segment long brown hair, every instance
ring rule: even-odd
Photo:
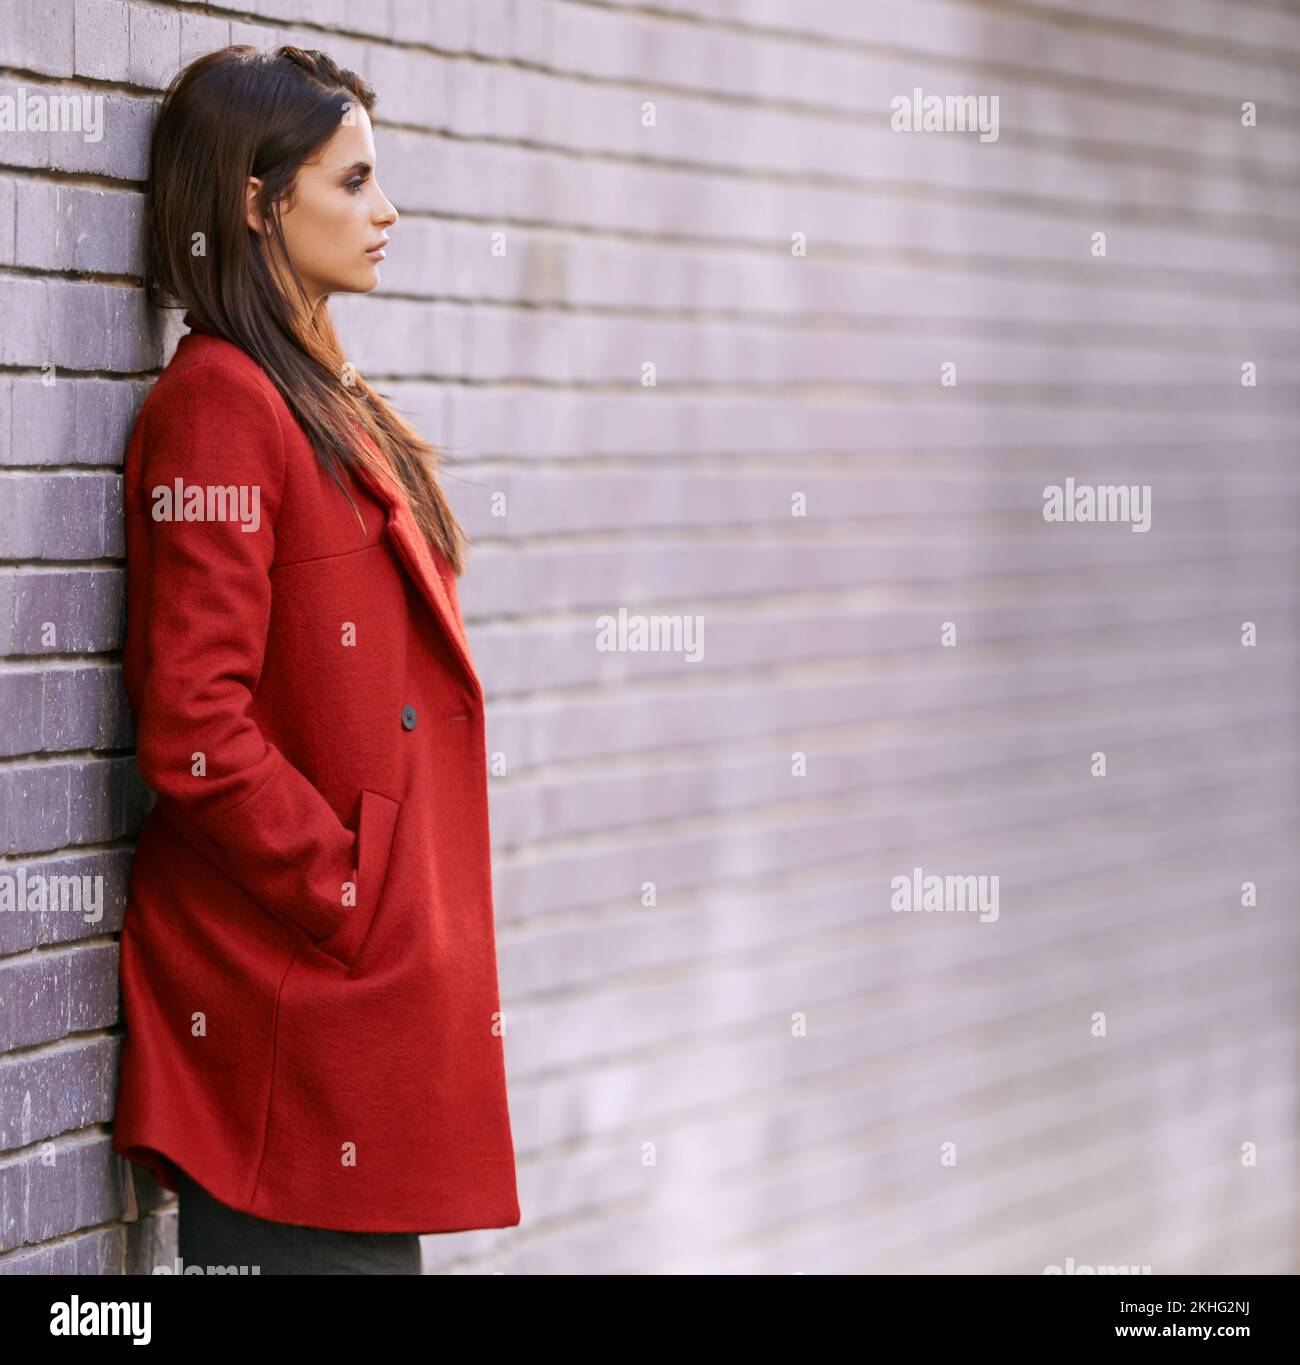
[[[294,307],[245,215],[248,176],[262,179],[258,207],[278,246],[280,264],[305,299],[302,283],[288,256],[280,218],[281,205],[290,203],[296,173],[335,133],[350,108],[373,109],[376,93],[356,72],[340,67],[323,52],[284,45],[270,52],[239,44],[201,56],[179,72],[165,91],[151,141],[145,288],[150,303],[161,308],[185,307],[205,327],[242,348],[262,366],[309,437],[319,459],[357,510],[338,469],[377,462],[356,435],[358,425],[375,442],[426,536],[440,548],[458,575],[463,571],[468,539],[456,520],[435,478],[439,455],[345,360],[324,298],[308,322],[302,307]]]

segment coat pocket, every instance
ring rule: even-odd
[[[361,795],[357,850],[358,860],[356,902],[339,928],[316,945],[350,969],[359,957],[371,928],[387,876],[393,840],[401,803],[373,790],[363,789]]]

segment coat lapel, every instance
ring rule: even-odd
[[[478,701],[483,699],[481,684],[474,667],[460,614],[450,597],[435,557],[442,558],[441,553],[429,545],[402,493],[376,471],[359,461],[351,467],[386,509],[386,521],[388,534],[401,562],[449,638]],[[372,452],[376,449],[367,436],[366,441]]]

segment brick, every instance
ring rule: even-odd
[[[0,80],[0,96],[24,111],[22,122],[1,134],[6,164],[22,167],[97,172],[141,178],[151,105],[122,95],[106,94],[87,85],[48,82],[37,77],[20,81],[8,76]]]
[[[155,101],[113,93],[89,91],[88,96],[95,101],[93,124],[86,132],[50,135],[45,156],[37,164],[71,172],[86,172],[122,180],[143,182],[147,175],[149,139],[156,105]]]
[[[54,952],[21,955],[0,961],[0,1048],[6,1051],[54,1041],[77,1029],[109,1027],[117,1019],[116,978],[116,945],[106,941],[96,946],[76,946]]]
[[[182,12],[180,19],[180,62],[183,67],[198,57],[231,45],[231,25],[229,20],[210,15]]]
[[[34,753],[43,747],[41,739],[44,687],[42,674],[36,671],[0,673],[0,715],[4,715],[4,729],[0,737],[0,757]]]
[[[0,790],[11,805],[1,813],[2,851],[12,853],[46,853],[66,846],[107,841],[138,830],[149,792],[140,781],[133,759],[104,758],[91,761],[67,761],[23,762],[0,766]]]
[[[16,577],[0,578],[0,584],[8,584],[9,599],[6,618],[12,621],[12,635],[8,652],[35,655],[50,652],[61,654],[100,653],[121,648],[125,628],[124,571],[120,568],[69,569],[61,568],[28,568]],[[0,587],[0,607],[5,605],[4,587]]]
[[[0,373],[0,467],[15,463],[12,454],[13,380],[11,375]]]
[[[5,8],[4,22],[0,27],[0,66],[36,72],[52,76],[69,76],[73,69],[73,12],[65,0],[11,0]]]
[[[54,1138],[69,1131],[111,1121],[116,1090],[117,1038],[93,1037],[0,1059],[0,1150],[10,1150]]]
[[[16,211],[15,207],[16,197],[15,181],[6,176],[0,176],[0,265],[13,265],[16,261]]]
[[[32,366],[39,366],[50,361],[50,328],[48,319],[47,282],[36,278],[8,276],[0,278],[0,314],[6,318],[6,326],[0,330],[0,364]]]
[[[143,273],[144,200],[138,193],[23,179],[16,183],[16,263],[28,268],[116,274]]]
[[[234,45],[248,45],[261,50],[269,50],[281,45],[281,39],[276,29],[260,25],[231,20],[230,42]]]
[[[27,750],[17,749],[13,752],[61,752],[80,749],[117,749],[131,742],[133,735],[117,670],[97,665],[79,669],[62,668],[52,672],[8,675],[6,680],[20,686],[31,676],[45,680],[44,693],[40,701],[39,744]]]
[[[461,64],[433,54],[414,53],[382,44],[372,44],[368,47],[366,75],[378,94],[375,117],[395,122],[421,124],[429,126],[447,126],[451,104],[453,75],[460,72]]]
[[[471,17],[478,0],[448,0],[433,7],[421,0],[391,0],[391,36],[400,43],[425,45],[451,52],[466,52],[470,50]]]
[[[7,392],[0,392],[0,430],[12,429],[12,449],[7,455],[0,449],[0,464],[75,464],[120,466],[134,421],[149,387],[147,381],[83,378],[62,374],[56,366],[48,375],[52,382],[21,376],[14,379]]]
[[[305,6],[298,0],[251,0],[242,9],[266,21],[276,21],[309,18],[317,25],[326,29],[348,29],[379,21],[381,33],[386,26],[383,21],[388,1],[368,6],[364,10],[349,3],[349,0],[312,0],[311,6]],[[325,43],[318,41],[311,46],[322,47]]]
[[[0,1275],[97,1275],[150,1274],[153,1263],[168,1263],[166,1255],[140,1257],[132,1252],[132,1245],[146,1236],[137,1223],[101,1228],[40,1246],[17,1250],[0,1256]],[[174,1256],[175,1239],[173,1215],[171,1247]],[[160,1220],[150,1219],[140,1221],[152,1224]]]
[[[156,6],[131,5],[129,21],[129,79],[132,84],[157,89],[165,87],[179,68],[181,31],[180,14]]]
[[[118,1217],[122,1209],[120,1178],[109,1137],[69,1137],[52,1145],[53,1161],[46,1159],[46,1149],[38,1148],[0,1166],[0,1214],[7,1218],[0,1226],[0,1251],[56,1238]]]
[[[74,370],[113,370],[121,372],[137,372],[157,367],[162,360],[159,344],[150,334],[147,324],[149,308],[141,290],[132,287],[57,279],[48,282],[51,331],[49,359],[59,367]]]
[[[0,568],[0,655],[16,652],[14,623],[16,591],[16,568]]]
[[[75,0],[75,71],[77,75],[103,81],[126,82],[131,78],[130,57],[130,6],[123,0]]]
[[[86,913],[77,913],[76,909],[44,913],[26,911],[0,914],[0,959],[40,946],[93,939],[120,931],[127,897],[132,849],[118,848],[112,850],[64,853],[5,865],[3,875],[17,878],[20,867],[25,867],[27,876],[97,878],[95,882],[81,884],[102,897],[98,905],[89,905]],[[15,880],[14,889],[17,895],[19,884]],[[0,1114],[6,1112],[0,1103]]]
[[[10,474],[0,481],[0,526],[6,526],[8,542],[16,556],[35,559],[95,559],[111,552],[109,536],[117,537],[103,523],[105,484],[115,476],[100,472],[81,474]]]

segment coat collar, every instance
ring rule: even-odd
[[[482,687],[473,664],[459,609],[448,585],[452,575],[446,556],[424,536],[402,491],[395,482],[357,461],[348,467],[356,479],[362,481],[386,510],[386,530],[400,561],[429,606],[451,643],[476,699],[481,703],[483,699]],[[209,336],[219,335],[201,322],[191,311],[185,311],[184,322],[193,331]],[[367,433],[359,432],[373,455],[379,456],[378,449]]]

